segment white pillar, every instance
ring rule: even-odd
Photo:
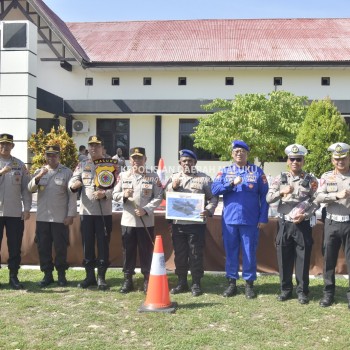
[[[36,131],[37,91],[37,27],[32,23],[28,21],[0,21],[1,38],[0,65],[0,133],[8,133],[14,136],[15,147],[11,153],[26,163],[28,163],[29,158],[27,146],[27,141],[31,134]]]

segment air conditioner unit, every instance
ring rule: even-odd
[[[89,132],[89,122],[85,120],[77,120],[73,121],[73,132],[78,133],[85,133]]]

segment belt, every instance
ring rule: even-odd
[[[294,222],[294,218],[293,220],[289,215],[279,213],[278,216],[280,218],[286,221],[290,222]],[[311,219],[306,219],[303,221],[308,221]]]
[[[346,216],[332,214],[328,213],[326,214],[326,218],[337,222],[346,222],[350,221],[350,215],[344,215]]]
[[[286,221],[293,222],[294,220],[288,215],[279,213],[278,216],[280,218]]]

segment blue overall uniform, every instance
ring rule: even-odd
[[[223,195],[222,231],[224,247],[226,255],[226,277],[230,279],[239,279],[239,252],[242,243],[243,272],[242,276],[245,281],[252,281],[256,280],[256,253],[259,235],[258,223],[268,223],[268,205],[266,201],[266,195],[268,191],[268,183],[265,175],[262,169],[255,165],[249,163],[243,167],[239,167],[235,164],[226,167],[218,173],[212,185],[212,193],[215,195]],[[233,186],[233,180],[238,176],[242,178],[242,182],[240,184]]]

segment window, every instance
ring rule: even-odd
[[[93,84],[93,78],[85,78],[85,85],[88,86],[92,86]]]
[[[321,85],[324,86],[329,86],[330,84],[330,77],[322,77],[321,80]]]
[[[234,85],[234,78],[232,77],[226,77],[225,80],[225,85]]]
[[[178,85],[187,85],[187,78],[185,77],[179,77],[178,80]]]
[[[152,78],[150,77],[144,77],[143,80],[143,85],[152,85]]]
[[[282,85],[282,77],[274,77],[273,83],[275,85],[273,86]]]
[[[112,86],[119,86],[120,84],[120,78],[118,77],[113,77],[112,80]]]
[[[6,49],[20,48],[25,49],[27,46],[27,24],[25,23],[8,23],[4,22],[3,25],[3,48]]]
[[[197,119],[180,119],[179,122],[180,123],[179,128],[179,151],[182,149],[188,149],[192,150],[196,153],[199,160],[218,160],[219,158],[218,156],[202,149],[195,148],[193,144],[195,139],[191,135],[194,131],[194,129],[199,123]]]
[[[106,149],[108,154],[112,156],[116,154],[116,149],[121,148],[123,152],[123,155],[126,159],[129,158],[130,123],[129,119],[97,119],[97,135],[101,136],[104,141],[104,145]]]

